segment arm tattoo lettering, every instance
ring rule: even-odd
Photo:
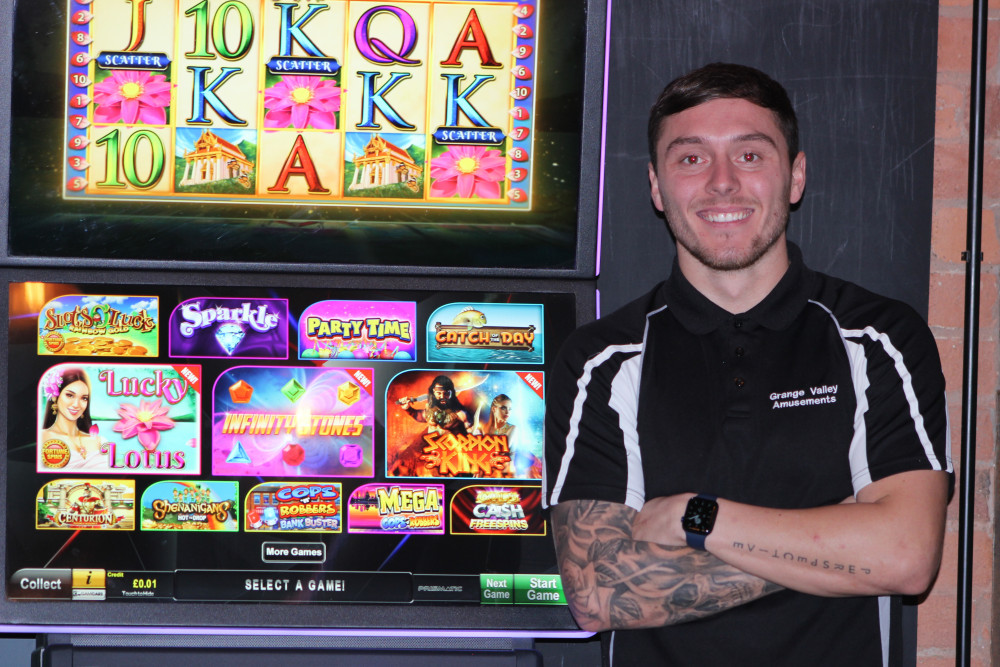
[[[852,575],[857,574],[869,575],[873,572],[870,568],[823,559],[818,557],[809,557],[787,551],[763,547],[753,543],[733,542],[733,548],[764,557],[773,558],[821,569],[842,571]]]
[[[779,586],[742,572],[709,554],[684,547],[669,547],[632,539],[632,525],[636,511],[618,503],[576,500],[561,503],[552,510],[551,521],[563,583],[571,610],[581,627],[592,630],[622,628],[658,627],[703,618],[749,602],[779,590]]]

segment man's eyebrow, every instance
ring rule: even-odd
[[[731,138],[733,143],[764,142],[770,144],[773,148],[778,148],[776,141],[769,135],[765,133],[751,133]]]
[[[732,143],[738,143],[761,142],[767,143],[777,149],[778,147],[776,141],[768,134],[761,132],[733,136],[728,140]],[[699,145],[704,143],[703,138],[696,136],[682,136],[674,139],[667,145],[665,153],[669,154],[675,147],[689,145]]]
[[[703,142],[700,137],[690,136],[678,137],[672,140],[667,146],[665,150],[665,154],[668,154],[677,146],[702,144]]]

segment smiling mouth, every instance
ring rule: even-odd
[[[698,213],[699,217],[709,222],[716,223],[722,223],[739,222],[751,216],[754,211],[751,209],[743,209],[736,211],[729,211],[725,212],[715,211],[702,211]]]

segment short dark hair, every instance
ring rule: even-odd
[[[675,79],[666,86],[651,109],[648,126],[649,156],[655,170],[657,165],[656,147],[665,118],[714,99],[743,99],[772,111],[788,146],[790,162],[798,153],[798,128],[796,114],[786,91],[778,82],[759,70],[748,66],[726,63],[711,63]]]

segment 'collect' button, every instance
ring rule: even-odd
[[[72,599],[73,572],[69,569],[20,569],[11,577],[8,588],[8,594],[10,598],[33,599]]]

